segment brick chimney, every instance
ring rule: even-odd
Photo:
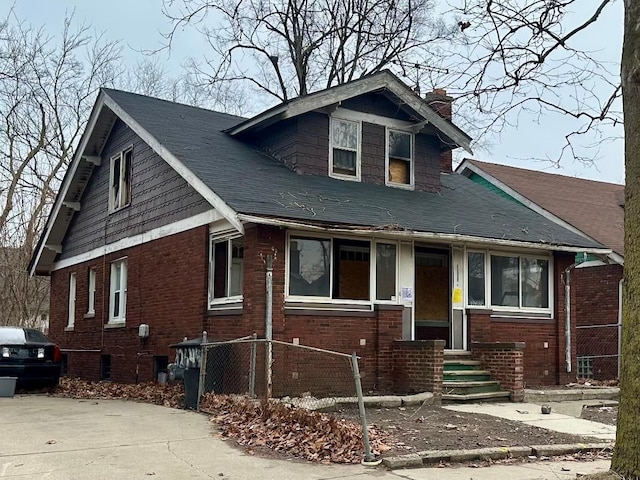
[[[442,89],[435,89],[431,92],[425,94],[425,99],[429,106],[441,116],[451,121],[452,117],[452,104],[453,98],[447,95],[446,90]]]
[[[442,117],[448,120],[452,121],[452,104],[453,98],[447,95],[446,90],[442,89],[434,89],[433,91],[426,94],[425,96],[425,100],[432,109]],[[452,172],[452,152],[449,148],[440,153],[440,168],[441,172]]]

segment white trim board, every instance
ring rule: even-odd
[[[214,209],[208,211],[183,220],[159,227],[143,233],[122,239],[113,243],[92,250],[54,263],[51,268],[51,271],[59,270],[119,251],[182,232],[223,219],[222,215]]]

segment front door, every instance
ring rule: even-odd
[[[440,339],[446,342],[445,348],[452,348],[451,311],[451,288],[450,255],[449,250],[427,247],[415,246],[415,313],[414,322],[416,340],[429,340]]]

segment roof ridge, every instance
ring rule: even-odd
[[[248,118],[209,108],[193,105],[186,103],[169,100],[155,96],[142,94],[135,92],[113,88],[105,87],[101,87],[101,90],[108,94],[113,91],[117,94],[122,94],[129,95],[146,99],[149,99],[174,105],[184,106],[185,107],[230,117],[239,121],[244,121]]]

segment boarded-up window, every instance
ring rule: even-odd
[[[370,247],[369,242],[364,241],[344,240],[335,239],[334,244],[334,290],[333,298],[341,299],[366,300],[370,299]]]
[[[413,156],[412,147],[413,139],[411,133],[388,129],[388,145],[387,149],[388,157],[388,182],[401,185],[412,185],[412,162]]]

